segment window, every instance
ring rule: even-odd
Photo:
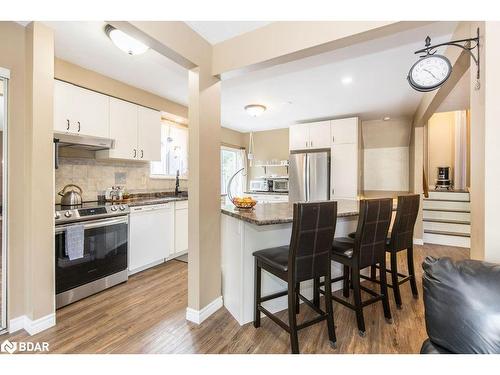
[[[234,173],[245,166],[245,154],[244,150],[223,146],[221,149],[221,195],[227,195],[227,184]],[[242,171],[233,180],[231,193],[234,195],[242,194],[244,192],[246,181],[245,177]]]
[[[155,161],[151,162],[151,178],[175,178],[177,171],[179,171],[180,178],[187,178],[188,172],[188,130],[187,128],[168,121],[163,120],[161,130],[161,161]]]

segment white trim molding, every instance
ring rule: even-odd
[[[36,320],[32,320],[24,315],[10,320],[9,325],[9,333],[13,333],[18,331],[22,329],[27,330],[28,334],[32,336],[56,325],[56,317],[55,313],[53,313],[41,318]]]
[[[197,324],[200,324],[214,313],[223,306],[223,298],[224,297],[220,296],[211,302],[206,306],[200,310],[196,310],[188,307],[186,310],[186,318],[187,320]]]
[[[416,245],[424,245],[424,243],[423,239],[419,239],[415,238],[413,240],[413,244]]]
[[[6,69],[7,68],[0,67],[0,77],[7,78],[5,79],[10,79],[10,70]]]

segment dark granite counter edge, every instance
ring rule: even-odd
[[[293,218],[285,218],[281,219],[279,218],[275,218],[259,220],[253,219],[243,215],[237,212],[235,212],[221,208],[221,213],[249,223],[259,226],[269,225],[293,223]],[[358,214],[357,210],[352,212],[347,212],[339,213],[336,217],[351,217],[359,215]]]
[[[178,201],[184,201],[188,200],[188,197],[167,197],[163,198],[144,198],[143,200],[139,199],[132,202],[127,203],[129,207],[134,207],[152,205],[161,204]]]
[[[245,191],[244,194],[251,195],[287,195],[290,193],[286,192],[276,192],[272,191],[268,192],[260,191]]]

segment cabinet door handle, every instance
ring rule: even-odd
[[[143,149],[141,149],[141,158],[143,158],[144,154]]]
[[[79,133],[81,129],[81,125],[79,121],[77,122],[78,124],[78,131]]]
[[[135,149],[133,149],[134,153],[133,157],[136,158],[137,156],[137,150]]]
[[[65,120],[67,121],[67,125],[66,130],[69,130],[70,128],[70,123],[69,119]]]
[[[314,142],[310,141],[310,147],[313,147],[313,143]]]
[[[333,135],[332,137],[332,143],[336,142],[335,141],[335,137]]]

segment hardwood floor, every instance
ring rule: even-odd
[[[57,326],[31,337],[23,331],[17,334],[0,336],[0,342],[7,338],[14,341],[50,342],[50,353],[290,353],[288,334],[267,318],[263,318],[261,328],[255,329],[251,323],[241,327],[223,307],[199,326],[185,320],[185,311],[187,303],[187,264],[174,260],[131,277],[128,282],[73,304],[57,311]],[[423,308],[420,264],[427,255],[438,257],[447,256],[457,259],[469,258],[469,249],[433,245],[415,246],[415,260],[420,298],[413,300],[408,282],[402,286],[403,310],[396,310],[391,290],[390,299],[394,323],[388,325],[384,319],[381,302],[365,308],[366,337],[362,338],[358,335],[354,312],[335,303],[335,321],[338,347],[335,351],[329,347],[325,321],[298,332],[301,353],[418,353],[422,342],[426,337]],[[314,314],[303,304],[298,319],[299,323]],[[399,261],[401,271],[406,272],[403,251]],[[286,310],[279,314],[286,320]]]

